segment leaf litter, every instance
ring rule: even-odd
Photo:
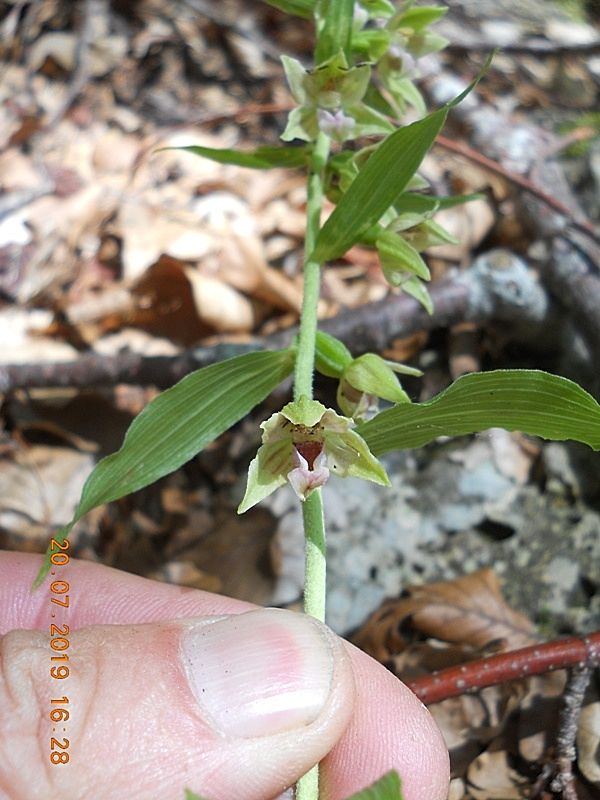
[[[215,3],[211,19],[174,0],[142,0],[126,12],[113,3],[91,22],[92,41],[84,84],[73,94],[82,21],[75,4],[56,0],[32,6],[21,19],[15,6],[2,18],[4,75],[0,95],[0,335],[4,362],[66,361],[85,351],[111,355],[127,350],[170,356],[213,337],[240,342],[296,323],[301,299],[301,264],[305,197],[302,177],[289,171],[251,172],[158,148],[188,144],[229,147],[275,142],[281,116],[242,114],[245,106],[289,103],[272,50],[307,55],[306,29],[297,20],[290,26],[264,4]],[[248,420],[182,470],[137,495],[91,513],[72,534],[78,554],[162,579],[265,603],[286,576],[286,558],[274,534],[281,521],[271,509],[257,509],[240,530],[228,514],[256,425]],[[58,526],[71,516],[82,482],[99,456],[111,451],[131,418],[156,390],[121,387],[77,398],[75,391],[38,391],[7,399],[0,441],[0,545],[32,551],[44,549],[48,528]],[[555,723],[563,677],[554,675],[449,700],[431,707],[452,751],[456,777],[450,790],[456,799],[528,797],[529,770],[543,762]],[[371,651],[407,677],[537,639],[533,624],[503,601],[497,578],[488,569],[454,580],[415,587],[370,625]],[[528,233],[515,208],[513,188],[507,180],[438,147],[424,162],[423,171],[439,193],[486,191],[486,199],[443,212],[461,244],[436,248],[429,259],[434,278],[465,265],[484,240],[526,247]],[[547,107],[557,86],[572,103],[572,87],[581,87],[578,103],[590,103],[590,70],[586,66],[505,57],[482,91],[504,95],[504,103]],[[384,298],[388,292],[368,252],[355,248],[325,274],[321,316]],[[501,444],[455,457],[476,471],[486,458],[495,458],[498,472],[515,485],[529,484],[540,452],[523,453],[512,438],[506,455]],[[598,782],[598,701],[585,706],[580,728],[579,767],[589,782]],[[440,343],[423,334],[393,343],[390,352],[427,361]],[[499,27],[478,27],[464,1],[452,3],[461,36],[497,35]],[[99,397],[105,405],[101,427],[73,413],[75,401],[92,410]],[[518,38],[531,29],[526,2],[518,7],[519,24],[501,32]],[[488,497],[483,513],[500,518],[507,507]],[[541,33],[552,42],[570,27],[564,22]],[[426,380],[444,385],[449,374],[431,369]],[[399,583],[387,576],[384,595],[398,594]],[[498,344],[488,340],[480,351],[489,356]],[[235,115],[241,112],[245,131],[241,136]],[[471,511],[462,510],[464,526]]]

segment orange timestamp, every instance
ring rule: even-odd
[[[70,598],[70,583],[60,577],[56,577],[50,584],[50,615],[52,620],[49,631],[52,654],[50,658],[50,678],[54,681],[63,681],[70,676],[69,656],[70,640],[70,627],[64,620],[64,615],[69,608]],[[53,723],[52,732],[57,736],[50,736],[49,758],[52,765],[69,764],[70,756],[69,751],[70,739],[61,735],[68,732],[67,724],[70,718],[69,697],[65,695],[50,700],[49,720]],[[69,540],[59,541],[52,539],[50,545],[51,577],[57,576],[58,568],[69,565],[70,557],[67,552],[69,548]],[[65,688],[65,684],[61,684],[61,688]]]

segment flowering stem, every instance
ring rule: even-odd
[[[314,146],[308,184],[304,274],[303,300],[297,350],[294,380],[294,400],[298,400],[303,395],[312,400],[312,390],[317,324],[317,316],[320,291],[320,264],[310,259],[320,227],[323,193],[323,172],[329,154],[330,138],[320,132]]]
[[[320,227],[323,193],[323,173],[329,153],[330,138],[320,132],[314,146],[307,190],[307,223],[306,230],[303,299],[294,378],[294,400],[298,400],[302,395],[312,399],[318,306],[320,292],[321,264],[310,259]],[[307,498],[302,505],[305,544],[304,612],[323,622],[325,617],[326,551],[325,530],[321,490],[316,488]],[[317,800],[319,792],[318,764],[299,780],[296,787],[296,800]]]

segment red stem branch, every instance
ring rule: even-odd
[[[526,677],[575,666],[585,666],[596,667],[600,662],[600,630],[583,637],[572,637],[535,645],[505,653],[495,655],[443,670],[406,682],[407,686],[416,694],[423,703],[430,704],[508,681],[522,679]]]

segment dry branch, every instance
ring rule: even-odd
[[[407,682],[408,687],[416,694],[423,703],[430,704],[495,685],[573,666],[595,668],[600,662],[600,630],[586,636],[566,638],[491,656],[439,671]]]
[[[321,329],[339,338],[357,355],[369,351],[382,352],[394,339],[408,336],[416,332],[448,327],[464,321],[485,322],[508,321],[515,326],[519,321],[527,326],[527,336],[535,329],[547,333],[549,325],[554,332],[561,328],[546,293],[521,260],[506,251],[493,251],[475,260],[473,267],[460,275],[432,286],[431,293],[434,304],[434,314],[428,315],[416,300],[406,295],[392,295],[381,301],[344,311],[335,317],[321,321]],[[110,357],[91,353],[84,354],[75,361],[58,363],[0,364],[0,393],[29,388],[106,386],[121,383],[168,387],[193,370],[230,357],[254,350],[283,348],[290,345],[296,332],[295,328],[243,344],[225,343],[194,348],[174,357],[146,357],[137,353],[125,353]]]

